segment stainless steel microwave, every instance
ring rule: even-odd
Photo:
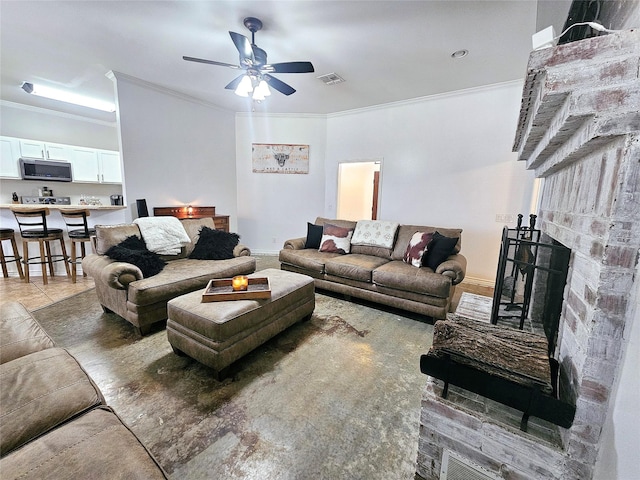
[[[60,161],[52,161],[24,158],[20,158],[19,162],[20,164],[21,175],[23,180],[30,180],[72,182],[72,172],[71,163]]]

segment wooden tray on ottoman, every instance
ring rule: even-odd
[[[268,277],[248,277],[248,290],[240,291],[234,291],[232,287],[232,278],[220,279],[211,279],[203,293],[202,298],[202,303],[210,302],[236,300],[263,299],[271,298],[271,291]]]

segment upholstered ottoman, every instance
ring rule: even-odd
[[[202,303],[202,290],[190,293],[173,299],[168,302],[168,312],[167,331],[168,339],[175,353],[186,355],[213,369],[218,380],[224,378],[228,372],[227,367],[240,358],[298,321],[310,317],[315,307],[314,283],[310,276],[274,269],[268,269],[253,274],[248,277],[268,277],[271,290],[271,298],[263,300],[237,300]]]

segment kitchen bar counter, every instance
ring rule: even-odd
[[[37,209],[45,207],[49,208],[50,213],[47,219],[47,224],[49,228],[59,228],[66,232],[68,228],[59,212],[66,210],[83,209],[88,210],[90,214],[87,220],[91,228],[97,225],[114,225],[131,222],[126,216],[130,210],[127,206],[120,205],[116,206],[110,205],[81,205],[77,204],[69,205],[25,204],[0,204],[0,227],[5,228],[12,228],[16,232],[16,236],[19,240],[19,228],[10,207],[18,207],[28,209]],[[59,262],[54,265],[57,275],[65,276],[66,272],[62,262]],[[17,276],[17,271],[13,262],[7,265],[11,276]],[[59,242],[52,242],[53,254],[61,254]],[[31,265],[31,274],[37,276],[41,275],[39,266]],[[36,248],[31,246],[32,254],[35,254]]]
[[[51,210],[75,210],[79,209],[96,210],[106,211],[117,210],[122,210],[128,207],[121,205],[114,206],[116,205],[68,205],[46,204],[0,204],[0,209],[9,209],[13,207],[28,208],[38,209],[43,207],[47,207]]]

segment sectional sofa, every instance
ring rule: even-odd
[[[379,227],[375,222],[365,221],[360,222],[318,217],[313,224],[308,224],[307,236],[287,240],[279,254],[281,269],[308,275],[314,278],[316,288],[322,289],[413,312],[435,319],[444,319],[450,307],[455,287],[464,279],[466,270],[466,258],[460,253],[462,229],[414,225],[401,225],[390,222],[378,222],[385,230],[384,234],[380,231],[365,232],[363,225],[374,229]],[[406,261],[407,252],[420,247],[408,245],[421,234],[428,234],[423,238],[431,238],[436,232],[447,238],[453,246],[451,253],[440,263],[431,266],[416,265]],[[326,230],[328,225],[353,231],[347,254],[340,248],[333,252],[322,251],[315,245],[309,246],[310,236],[321,227]]]
[[[57,480],[62,479],[109,479],[120,478],[148,480],[169,478],[151,454],[106,403],[100,390],[78,362],[67,350],[56,347],[53,341],[24,307],[18,302],[5,302],[0,304],[0,475],[4,480],[15,479]]]

